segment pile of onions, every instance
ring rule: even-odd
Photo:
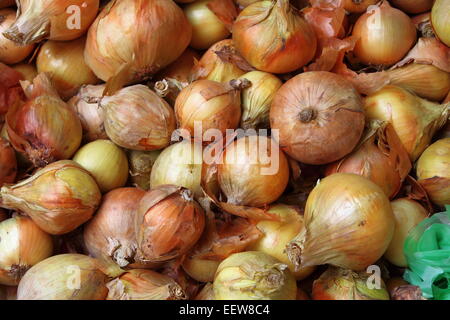
[[[313,284],[312,294],[313,300],[389,300],[389,293],[384,282],[381,278],[380,283],[381,288],[371,288],[368,286],[370,274],[363,271],[361,272],[355,272],[351,270],[340,268],[330,266]]]
[[[431,19],[432,25],[436,35],[442,42],[448,46],[450,46],[450,28],[449,24],[450,14],[450,5],[449,1],[445,0],[436,0],[433,5],[431,13]]]
[[[409,156],[397,135],[392,125],[386,122],[378,121],[372,121],[368,123],[368,127],[359,145],[353,152],[342,159],[328,166],[326,170],[326,176],[338,172],[359,174],[369,179],[380,187],[389,198],[393,198],[399,191],[412,166]]]
[[[395,231],[391,243],[383,256],[391,263],[399,267],[407,267],[408,265],[406,258],[403,251],[405,240],[411,230],[422,221],[428,217],[428,213],[426,209],[416,201],[406,198],[403,198],[392,201],[391,204],[395,219]]]
[[[10,28],[4,32],[4,36],[22,45],[26,45],[38,42],[45,39],[61,41],[73,40],[83,35],[87,30],[96,17],[99,6],[99,0],[62,0],[58,1],[48,0],[18,0],[19,11],[18,18]],[[69,7],[76,5],[77,9],[68,10]]]
[[[131,150],[128,155],[130,172],[129,171],[131,180],[135,185],[144,190],[150,190],[150,180],[153,167],[155,163],[161,152],[160,150],[154,151],[141,151]]]
[[[41,47],[37,57],[36,64],[38,73],[46,72],[50,77],[55,88],[63,100],[66,100],[74,96],[82,85],[96,84],[99,80],[86,64],[84,60],[84,51],[86,39],[83,37],[70,42],[48,41]]]
[[[117,278],[106,284],[108,291],[107,300],[181,300],[186,298],[184,291],[173,279],[165,275],[149,270],[143,270],[136,269],[128,271]]]
[[[135,226],[138,248],[144,262],[163,262],[171,260],[181,256],[191,249],[199,239],[203,231],[205,223],[205,215],[203,210],[200,206],[193,198],[192,192],[185,188],[172,185],[164,185],[153,189],[147,192],[141,200],[138,209],[135,220]]]
[[[12,64],[20,62],[30,55],[34,48],[33,44],[22,46],[6,38],[2,33],[8,29],[14,22],[16,18],[16,11],[12,9],[2,9],[0,12],[0,61],[8,64]]]
[[[8,142],[8,141],[3,138],[0,138],[0,186],[6,183],[13,183],[15,180],[17,172],[17,164],[15,152]]]
[[[450,138],[445,138],[435,142],[424,151],[417,162],[416,172],[418,181],[426,191],[432,202],[440,206],[450,204]]]
[[[380,0],[346,0],[342,1],[344,2],[343,6],[345,10],[351,13],[361,13],[365,12],[368,7],[377,3]]]
[[[59,97],[46,74],[39,74],[32,83],[25,81],[21,83],[27,99],[26,103],[16,103],[10,107],[6,116],[7,132],[13,146],[17,151],[26,153],[28,157],[36,166],[40,167],[57,160],[69,159],[76,151],[80,145],[82,137],[82,129],[80,121],[73,110]]]
[[[261,1],[250,5],[241,12],[233,26],[233,40],[237,49],[241,54],[251,65],[259,70],[272,73],[284,73],[291,72],[307,64],[314,56],[316,50],[317,42],[316,36],[313,30],[295,8],[291,6],[289,0],[278,0],[274,1]]]
[[[270,118],[271,128],[279,130],[279,143],[283,150],[294,159],[307,164],[326,164],[340,159],[352,151],[360,139],[364,129],[364,117],[362,99],[351,83],[341,76],[329,72],[313,71],[300,74],[289,80],[277,91],[270,110]]]
[[[39,170],[29,178],[11,186],[2,186],[0,193],[3,207],[21,211],[33,219],[33,220],[40,228],[48,233],[56,235],[67,233],[74,230],[79,226],[89,220],[99,205],[101,198],[101,193],[93,177],[84,169],[74,162],[69,160],[63,160],[51,164]]]
[[[324,264],[329,264],[356,271],[364,270],[368,266],[374,263],[384,254],[390,243],[394,232],[395,220],[389,200],[381,188],[368,179],[358,175],[345,173],[337,173],[323,179],[312,191],[307,200],[304,216],[304,226],[299,234],[287,247],[287,252],[290,259],[298,268]]]
[[[31,219],[26,217],[16,216],[16,217],[8,219],[0,223],[0,284],[12,286],[17,285],[22,277],[29,268],[39,262],[51,256],[53,251],[53,242],[51,236],[41,230]]]
[[[83,139],[88,142],[100,139],[107,139],[108,137],[105,131],[104,124],[105,113],[98,103],[102,96],[106,85],[88,85],[82,87],[77,94],[70,99],[68,103],[72,110],[76,112],[81,122],[83,130]]]
[[[376,119],[390,122],[394,128],[399,138],[409,155],[412,161],[416,160],[424,150],[430,142],[433,136],[446,122],[448,115],[448,108],[446,104],[441,105],[423,99],[400,87],[394,86],[385,86],[384,88],[366,97],[364,101],[365,114],[368,119]]]
[[[213,287],[214,295],[216,300],[296,300],[297,287],[295,279],[286,265],[282,263],[275,258],[262,252],[254,251],[245,251],[247,252],[237,253],[232,255],[223,261],[219,266],[214,280]]]
[[[104,125],[106,133],[113,142],[121,147],[133,150],[146,150],[148,151],[161,149],[167,146],[171,140],[172,134],[176,127],[174,111],[166,102],[155,93],[147,87],[143,85],[135,85],[122,89],[112,96],[104,97],[101,101],[101,105],[105,111],[105,118]]]
[[[384,65],[391,65],[401,60],[411,48],[414,44],[416,40],[416,29],[410,18],[406,14],[399,10],[391,7],[387,1],[382,1],[381,4],[374,6],[368,8],[367,12],[360,16],[354,26],[352,33],[353,36],[359,38],[356,44],[353,52],[358,59],[365,64]]]
[[[117,1],[110,1],[103,9],[90,28],[88,33],[85,54],[86,63],[101,80],[107,81],[114,77],[119,84],[127,84],[144,79],[149,75],[154,74],[174,61],[182,54],[189,44],[192,34],[192,29],[182,10],[171,0],[121,0]]]

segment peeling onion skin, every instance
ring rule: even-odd
[[[364,129],[364,117],[362,100],[355,88],[343,77],[332,73],[320,71],[313,71],[300,74],[289,80],[279,89],[272,103],[270,111],[270,117],[271,129],[279,129],[279,143],[283,151],[296,160],[304,163],[317,165],[329,163],[340,159],[352,151],[361,137]]]
[[[431,19],[433,28],[438,39],[450,48],[450,22],[449,24],[450,16],[450,4],[448,0],[435,0],[431,13]]]

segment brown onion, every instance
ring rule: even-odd
[[[31,64],[22,63],[14,65],[13,64],[12,68],[22,74],[24,80],[26,80],[32,82],[34,78],[38,75],[36,67],[33,65]]]
[[[285,73],[293,71],[307,64],[314,56],[316,50],[317,42],[316,36],[313,30],[298,12],[295,8],[290,5],[289,0],[278,0],[274,1],[261,1],[250,5],[243,10],[239,15],[233,27],[233,40],[237,49],[248,62],[254,67],[262,71],[274,73]]]
[[[433,2],[433,0],[413,0],[415,1],[407,0],[391,0],[390,2],[396,7],[407,13],[412,14],[416,14],[428,11],[432,8]]]
[[[389,200],[382,189],[368,179],[355,174],[341,173],[336,173],[321,180],[308,196],[304,216],[304,226],[299,234],[287,247],[287,252],[290,259],[298,268],[324,264],[329,264],[357,271],[363,270],[378,260],[384,253],[388,247],[393,235],[395,220]]]
[[[387,1],[382,1],[380,5],[369,7],[367,11],[357,21],[353,27],[352,35],[359,38],[353,52],[360,61],[366,64],[385,65],[391,65],[401,60],[411,48],[414,44],[416,40],[416,29],[410,18],[406,14],[399,10],[391,7]]]
[[[205,223],[205,218],[203,210],[197,202],[193,198],[192,192],[185,188],[172,185],[163,185],[155,188],[147,192],[140,202],[135,220],[137,242],[139,250],[143,257],[143,261],[150,262],[162,262],[174,259],[182,255],[192,248],[200,237],[203,231]]]
[[[439,39],[441,41],[449,47],[450,47],[450,29],[449,25],[450,13],[450,4],[448,0],[435,0],[432,9],[431,13],[431,17],[432,25],[436,35]]]
[[[155,163],[161,152],[160,150],[154,151],[141,151],[131,150],[128,155],[130,171],[131,180],[135,185],[144,190],[150,190],[150,182],[152,169]]]
[[[10,146],[9,142],[3,138],[0,138],[0,186],[6,183],[13,183],[15,180],[17,172],[17,164],[16,157],[14,149]]]
[[[361,13],[365,12],[368,7],[377,3],[380,0],[344,0],[344,9],[351,13]]]
[[[359,141],[364,128],[364,117],[361,98],[352,85],[341,76],[327,72],[315,71],[298,75],[286,82],[278,91],[272,103],[270,114],[271,128],[279,130],[279,142],[281,147],[288,155],[301,162],[309,164],[323,164],[335,161],[350,153]]]

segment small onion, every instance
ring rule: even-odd
[[[431,13],[431,20],[433,28],[437,37],[445,44],[450,48],[450,26],[449,22],[450,18],[450,2],[447,0],[436,0],[433,5]]]
[[[393,235],[395,222],[390,203],[382,189],[368,179],[355,174],[341,173],[336,173],[321,180],[308,196],[304,216],[304,226],[299,234],[287,247],[288,256],[297,268],[324,264],[328,264],[358,271],[363,270],[378,260],[384,253],[388,247]]]
[[[17,165],[16,156],[14,150],[10,145],[6,139],[0,137],[0,186],[6,183],[13,183],[15,180],[17,172]]]
[[[262,252],[254,251],[246,251],[248,252],[237,253],[232,255],[223,261],[219,266],[213,284],[214,295],[217,300],[295,300],[297,291],[295,279],[286,265],[282,263],[275,258]]]
[[[363,271],[361,272],[355,272],[351,270],[333,267],[331,266],[313,283],[312,296],[314,300],[389,300],[389,294],[386,288],[384,281],[380,279],[381,288],[370,288],[368,285],[370,274]]]
[[[89,172],[95,179],[101,191],[104,193],[117,188],[124,186],[128,178],[128,160],[124,151],[118,147],[112,142],[108,140],[97,140],[87,144],[78,150],[72,159]]]
[[[8,29],[14,22],[16,18],[16,11],[12,9],[2,9],[0,12],[0,61],[7,64],[12,64],[20,62],[30,55],[33,50],[35,46],[32,44],[26,46],[22,46],[6,38],[2,33]]]
[[[233,40],[237,49],[242,55],[251,65],[259,70],[272,73],[284,73],[291,72],[307,64],[314,56],[317,44],[317,39],[313,30],[295,8],[290,5],[289,0],[266,1],[257,2],[246,7],[239,15],[233,26]]]
[[[450,204],[450,138],[445,138],[435,142],[424,151],[417,162],[416,174],[417,174],[418,181],[426,191],[432,202],[440,206],[442,206]]]
[[[153,189],[147,192],[140,202],[135,221],[137,242],[139,250],[145,262],[163,262],[171,260],[181,256],[194,246],[199,239],[203,231],[205,223],[205,216],[203,210],[197,202],[193,200],[192,193],[187,189],[172,185],[165,185]]]
[[[382,1],[380,5],[370,7],[357,21],[354,26],[352,33],[353,36],[359,38],[353,51],[356,57],[362,62],[366,64],[372,64],[391,65],[401,60],[411,48],[414,44],[416,40],[416,29],[410,18],[406,14],[399,10],[391,7],[387,1]]]
[[[147,87],[143,85],[135,85],[122,89],[112,96],[104,97],[101,101],[101,105],[105,110],[105,120],[104,124],[105,130],[108,136],[113,142],[122,147],[133,150],[146,150],[148,151],[161,149],[165,147],[169,144],[173,132],[176,126],[174,113],[172,108],[161,98],[155,93]]]
[[[404,244],[406,238],[410,230],[411,230],[422,221],[428,217],[428,214],[425,208],[421,206],[418,202],[406,198],[402,198],[392,201],[391,204],[395,219],[395,228],[394,235],[389,246],[384,255],[385,258],[391,263],[399,267],[407,267],[408,265],[406,258],[403,252]]]
[[[161,153],[159,150],[155,151],[141,151],[131,150],[128,155],[130,171],[131,180],[135,185],[144,190],[150,190],[150,179],[153,167],[157,159]]]
[[[33,65],[31,64],[21,63],[19,64],[18,64],[11,66],[12,68],[22,74],[24,80],[26,80],[32,82],[33,80],[38,74],[36,67]]]
[[[298,161],[308,164],[326,164],[340,159],[352,151],[358,142],[364,130],[364,117],[362,100],[359,94],[349,82],[341,76],[329,72],[313,71],[298,75],[286,82],[278,91],[272,103],[270,114],[271,128],[279,130],[279,142],[282,149],[289,155]]]
[[[29,218],[17,216],[0,223],[0,284],[12,286],[17,285],[22,277],[29,268],[39,262],[51,256],[53,249],[53,244],[51,236],[44,232]]]
[[[36,60],[37,71],[40,73],[46,72],[51,78],[55,88],[63,100],[66,100],[75,95],[79,88],[83,85],[96,84],[99,80],[87,65],[84,60],[84,49],[86,40],[84,37],[71,41],[62,42],[58,41],[48,41],[41,47]]]
[[[72,231],[85,222],[90,219],[100,202],[101,194],[99,189],[93,177],[84,169],[74,162],[69,160],[63,160],[51,164],[39,170],[29,178],[11,186],[3,186],[0,193],[2,200],[2,206],[16,210],[20,210],[32,218],[35,223],[43,230],[51,234],[63,234]]]
[[[390,0],[390,4],[391,3],[396,7],[407,13],[412,14],[417,14],[422,13],[428,11],[432,8],[433,4],[433,0],[413,0],[415,1],[407,0]]]
[[[366,11],[369,6],[376,4],[379,0],[344,0],[344,4],[343,5],[344,9],[351,13],[362,13]]]

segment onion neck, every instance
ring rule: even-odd
[[[303,261],[302,260],[302,256],[304,249],[304,244],[306,240],[306,228],[302,228],[302,229],[298,235],[286,246],[286,252],[289,259],[294,265],[295,269],[295,272],[299,271],[302,266]]]
[[[242,90],[247,88],[251,86],[252,83],[247,79],[245,78],[241,79],[234,79],[230,81],[229,82],[230,87],[234,89],[235,90]]]
[[[22,14],[9,29],[4,32],[3,34],[6,38],[23,46],[38,42],[47,38],[50,34],[50,19],[40,16],[30,17],[26,14]]]

